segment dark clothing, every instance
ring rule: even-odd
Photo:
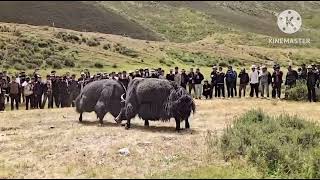
[[[56,107],[59,108],[60,106],[60,91],[59,93],[60,86],[59,88],[60,84],[60,80],[58,79],[53,79],[52,84],[52,98],[53,98],[52,102],[55,102]]]
[[[212,92],[214,88],[215,93],[215,97],[217,97],[218,92],[217,85],[217,81],[218,73],[213,71],[211,73],[211,80]]]
[[[203,94],[202,92],[203,96],[205,96],[206,99],[210,98],[211,100],[212,96],[212,86],[209,84],[206,85],[205,83],[203,86]]]
[[[128,84],[129,84],[129,77],[127,76],[126,77],[119,78],[119,81],[121,82],[126,89],[128,87]],[[153,77],[153,78],[156,78],[156,77]],[[154,74],[152,74],[153,76]],[[152,77],[152,76],[151,76]]]
[[[166,79],[170,81],[174,81],[174,79],[175,75],[173,74],[167,74],[166,77]]]
[[[192,92],[192,88],[193,89],[195,93],[194,79],[194,74],[195,76],[194,72],[190,72],[188,75],[188,80],[189,90],[189,94],[193,93]]]
[[[67,107],[68,107],[69,96],[68,85],[66,81],[67,80],[62,80],[61,82],[60,80],[60,85],[59,94],[61,99],[60,100],[61,106],[62,108]]]
[[[306,80],[307,78],[307,69],[306,68],[302,68],[301,74],[301,78]]]
[[[41,108],[42,104],[42,96],[44,92],[44,85],[43,83],[38,81],[38,83],[37,81],[34,85],[33,91],[34,97],[35,108]]]
[[[249,82],[249,77],[248,73],[245,73],[241,72],[238,77],[240,78],[240,85],[245,85],[243,84],[247,85]]]
[[[218,90],[217,96],[220,97],[222,96],[225,97],[225,84],[224,86],[225,78],[225,73],[221,72],[219,72],[217,78],[217,92]]]
[[[11,110],[14,110],[14,104],[15,102],[15,106],[16,110],[19,110],[19,94],[10,94],[11,102]]]
[[[318,78],[319,78],[317,73],[316,73],[312,71],[311,71],[307,73],[307,80],[308,96],[308,100],[311,102],[316,102],[316,96],[315,89]]]
[[[80,93],[80,89],[78,87],[78,82],[76,80],[72,80],[72,78],[69,82],[69,93],[70,91],[68,106],[76,107],[75,106],[75,100],[79,93]]]
[[[188,83],[188,75],[185,73],[181,73],[181,86],[186,89],[186,87]]]
[[[196,73],[194,77],[194,83],[197,84],[202,84],[200,83],[204,80],[204,76],[199,72],[200,73]]]
[[[293,70],[290,71],[289,70],[286,76],[285,86],[286,85],[287,85],[291,88],[292,87],[296,84],[296,80],[298,79],[298,75],[297,71]]]
[[[257,84],[250,84],[251,88],[250,95],[250,97],[252,97],[254,96],[254,92],[257,98],[260,96],[258,95],[259,89],[259,83],[255,83]]]
[[[276,95],[279,99],[281,96],[281,86],[283,82],[282,78],[283,76],[283,72],[281,71],[280,70],[277,74],[276,70],[274,73],[273,71],[272,77],[273,81],[272,82],[272,97],[275,98],[276,98]]]
[[[243,97],[245,97],[246,92],[246,88],[247,84],[240,84],[239,89],[239,95],[240,99],[242,95],[241,96],[242,93],[241,92],[243,91]]]
[[[228,70],[225,76],[226,80],[227,91],[228,93],[228,97],[234,97],[234,93],[235,93],[237,92],[234,92],[237,78],[237,76],[236,72],[232,70]]]

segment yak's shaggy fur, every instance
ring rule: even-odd
[[[159,120],[167,121],[173,118],[176,120],[177,130],[180,130],[180,121],[186,121],[186,128],[189,128],[189,124],[188,119],[192,111],[195,112],[195,106],[194,102],[192,98],[185,89],[173,82],[167,80],[151,78],[135,78],[129,83],[125,101],[125,110],[120,113],[124,113],[127,120],[127,128],[131,127],[130,126],[130,119],[134,118],[137,115],[147,123],[144,125],[149,125],[148,120],[154,121]]]
[[[107,79],[105,80],[101,80],[92,82],[85,86],[82,91],[76,99],[76,111],[80,114],[79,121],[82,121],[82,114],[85,112],[90,112],[95,111],[100,122],[102,125],[104,116],[109,112],[115,117],[119,114],[122,106],[121,103],[121,95],[125,93],[125,89],[121,83],[115,80],[111,80]]]

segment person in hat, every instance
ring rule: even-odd
[[[270,72],[268,71],[266,66],[262,66],[261,71],[260,75],[259,73],[259,78],[261,90],[261,97],[264,98],[265,98],[265,93],[268,99],[269,97],[269,87],[272,81],[272,77]]]
[[[70,80],[69,78],[68,87],[69,92],[70,92],[68,105],[74,107],[75,107],[75,101],[76,97],[80,94],[80,88],[78,86],[78,81],[76,79],[76,75],[74,74],[72,74]]]
[[[214,88],[215,93],[215,97],[217,97],[218,93],[217,86],[217,75],[218,77],[217,67],[215,66],[213,66],[211,74],[211,80],[212,92]]]
[[[246,86],[248,85],[249,81],[249,76],[247,72],[246,74],[246,70],[244,67],[239,74],[239,76],[238,76],[240,80],[239,93],[239,95],[240,99],[243,93],[243,97],[245,97],[246,91]]]
[[[314,70],[313,72],[313,67],[309,65],[307,68],[308,72],[307,73],[307,82],[308,96],[308,100],[311,102],[316,102],[316,95],[315,91],[316,85],[318,79],[317,75]]]
[[[36,109],[40,109],[42,105],[42,96],[44,92],[44,85],[42,81],[42,79],[40,75],[38,75],[34,85],[33,91],[34,95],[35,107]]]
[[[250,93],[250,97],[253,97],[254,95],[255,94],[258,99],[259,95],[259,74],[257,69],[255,65],[252,65],[251,69],[252,71],[250,75],[250,84],[251,88]]]
[[[46,77],[46,80],[43,84],[43,100],[40,108],[43,109],[44,109],[45,105],[48,99],[48,109],[53,108],[52,93],[52,83],[51,78],[52,76],[48,74]]]
[[[279,100],[281,96],[281,87],[283,82],[282,77],[283,79],[283,73],[284,72],[280,71],[280,65],[277,65],[274,67],[274,71],[272,75],[272,98],[276,98],[276,96]]]
[[[204,83],[203,87],[203,91],[202,95],[205,96],[206,99],[210,98],[211,100],[212,98],[212,88],[211,84],[209,84],[208,80],[205,80]]]

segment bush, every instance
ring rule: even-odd
[[[228,67],[228,64],[225,62],[221,62],[220,61],[219,66],[224,67]]]
[[[20,37],[22,34],[20,30],[16,29],[13,33],[14,36],[16,36]]]
[[[60,62],[58,61],[54,61],[52,62],[53,68],[58,69],[62,69],[62,66]]]
[[[260,111],[252,110],[236,120],[233,125],[224,130],[219,142],[219,148],[225,160],[229,160],[237,158],[243,158],[247,160],[248,164],[257,167],[258,170],[266,176],[285,178],[320,178],[320,128],[317,124],[287,115],[283,115],[276,117],[269,117]]]
[[[68,58],[64,60],[64,65],[67,67],[75,67],[75,64],[73,60]]]
[[[103,47],[103,49],[107,50],[111,49],[111,44],[107,43],[109,44],[105,44]]]
[[[112,67],[113,68],[117,68],[118,67],[117,64],[113,64]]]
[[[24,65],[20,64],[15,64],[14,67],[16,70],[26,70],[26,67]]]
[[[97,61],[94,65],[94,67],[99,68],[103,68],[103,64],[102,64],[98,62]]]
[[[86,44],[91,47],[99,46],[100,44],[100,42],[98,40],[94,39],[89,39],[91,40],[87,40]]]
[[[306,83],[306,81],[297,81],[297,83],[295,87],[288,89],[286,89],[285,96],[286,99],[288,100],[299,101],[303,101],[308,100],[308,91]]]

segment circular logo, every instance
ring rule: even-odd
[[[302,24],[302,20],[300,14],[297,12],[293,10],[285,10],[279,14],[277,18],[277,22],[279,29],[283,32],[288,34],[292,34],[298,31],[300,28]]]

